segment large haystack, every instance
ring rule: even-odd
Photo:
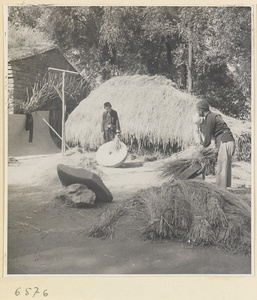
[[[75,145],[79,144],[83,147],[93,149],[97,149],[101,143],[100,127],[103,110],[103,105],[107,100],[112,104],[113,109],[117,110],[121,124],[122,138],[127,145],[131,145],[136,138],[139,148],[161,148],[165,150],[166,145],[181,147],[183,150],[193,143],[193,132],[192,117],[195,113],[195,104],[199,99],[189,94],[177,90],[172,82],[163,76],[147,76],[135,75],[133,76],[125,76],[115,77],[107,81],[91,93],[87,98],[83,100],[70,116],[66,124],[67,141]],[[230,127],[236,137],[240,136],[242,132],[250,132],[250,124],[222,115]],[[216,112],[218,110],[211,109]]]

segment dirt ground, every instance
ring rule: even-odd
[[[86,233],[92,223],[96,221],[100,212],[106,207],[128,200],[139,189],[160,185],[162,183],[158,176],[160,172],[160,167],[168,160],[160,160],[152,162],[145,162],[143,157],[134,159],[130,156],[120,168],[97,167],[92,163],[93,170],[99,175],[112,193],[114,198],[112,203],[101,203],[90,209],[70,207],[57,198],[56,194],[63,188],[57,174],[57,164],[62,163],[72,166],[89,166],[92,159],[94,162],[94,153],[76,153],[71,155],[63,156],[59,154],[44,156],[21,157],[12,160],[8,168],[8,212],[7,261],[7,274],[139,274],[251,274],[251,257],[245,257],[241,255],[234,255],[222,252],[215,247],[193,247],[189,244],[178,241],[153,241],[145,240],[140,236],[139,225],[135,220],[128,220],[119,226],[114,237],[104,240],[88,237]],[[233,184],[231,192],[239,194],[247,200],[251,199],[251,165],[243,162],[233,163]],[[206,181],[215,182],[214,176],[207,176]]]

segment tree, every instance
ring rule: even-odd
[[[44,12],[44,7],[39,5],[28,5],[24,6],[9,6],[8,9],[8,21],[9,23],[18,25],[28,27],[35,28],[42,15]]]
[[[225,113],[237,118],[247,118],[250,114],[251,84],[251,7],[219,7],[212,10],[212,17],[208,21],[209,34],[205,35],[205,44],[204,42],[205,51],[201,52],[197,51],[197,55],[202,54],[202,57],[198,57],[196,65],[197,76],[196,81],[196,93],[205,96],[210,102],[214,106],[220,109]]]
[[[62,6],[19,6],[11,9],[9,15],[9,21],[14,24],[18,22],[19,26],[28,26],[49,36],[51,40],[58,44],[68,57],[80,70],[91,83],[91,88],[95,87],[103,81],[120,74],[154,74],[164,75],[177,84],[178,88],[182,89],[209,100],[212,105],[233,116],[245,118],[250,114],[251,84],[251,7],[224,7],[148,6]]]

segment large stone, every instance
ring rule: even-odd
[[[87,188],[87,186],[80,184],[74,184],[67,186],[64,190],[60,191],[57,196],[66,203],[69,204],[74,204],[78,206],[93,206],[95,201],[96,197],[95,193]]]
[[[66,165],[61,164],[57,165],[57,171],[59,178],[63,185],[67,186],[73,184],[77,183],[85,185],[96,194],[96,202],[110,202],[113,200],[113,196],[109,190],[104,184],[100,177],[96,174],[90,171],[80,168],[74,168]]]

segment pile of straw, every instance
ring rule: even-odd
[[[159,187],[154,187],[139,191],[134,198],[130,200],[125,204],[115,207],[115,211],[110,208],[106,219],[106,211],[101,217],[100,222],[95,223],[89,233],[92,236],[105,238],[110,235],[104,231],[113,232],[117,221],[122,217],[126,215],[135,216],[135,211],[142,212],[140,214],[143,224],[141,231],[146,238],[154,240],[159,239],[177,239],[195,245],[215,245],[224,250],[234,253],[242,253],[249,256],[251,252],[251,208],[245,201],[228,191],[206,182],[197,180],[187,180],[185,181],[175,180],[172,182],[166,183]]]
[[[85,148],[96,150],[101,143],[100,127],[103,109],[103,104],[108,100],[112,105],[113,109],[117,110],[121,124],[122,140],[125,144],[129,146],[136,142],[139,149],[148,148],[166,150],[167,146],[178,147],[183,150],[194,143],[193,135],[192,116],[196,113],[195,104],[199,99],[189,94],[180,91],[175,88],[173,83],[165,77],[159,76],[133,75],[135,76],[122,76],[114,77],[107,81],[91,92],[89,96],[81,102],[77,108],[72,112],[66,123],[66,136],[68,141],[72,144],[76,145],[78,144]],[[250,132],[250,122],[244,124],[242,121],[227,117],[221,114],[230,127],[236,138],[243,132]],[[213,109],[214,113],[218,111]]]

